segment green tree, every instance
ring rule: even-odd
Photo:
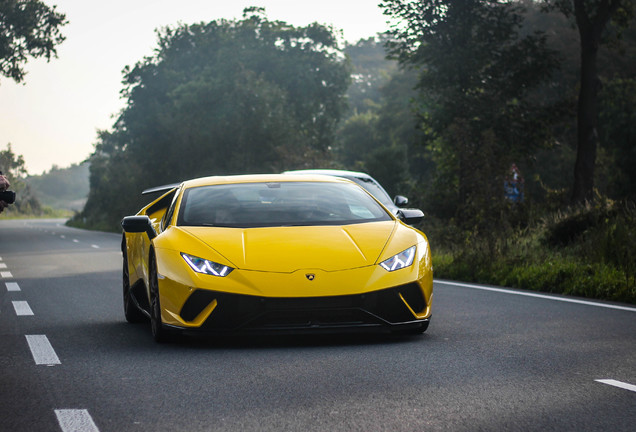
[[[422,132],[418,127],[419,120],[413,103],[417,98],[416,86],[418,77],[415,70],[406,68],[394,71],[387,82],[380,87],[381,103],[377,110],[378,116],[377,128],[379,141],[393,148],[395,159],[391,162],[400,167],[402,174],[400,180],[395,182],[392,187],[387,184],[386,188],[392,194],[406,194],[407,183],[412,181],[417,182],[426,181],[430,172],[430,164],[426,157],[424,148],[422,144]],[[380,177],[379,173],[373,173],[372,175]]]
[[[215,21],[211,23],[164,29],[160,34],[157,56],[139,63],[127,72],[125,79],[128,106],[118,122],[128,141],[127,152],[137,158],[152,182],[169,173],[178,179],[201,174],[222,174],[261,171],[275,171],[316,159],[332,145],[335,127],[345,107],[343,94],[347,87],[349,71],[330,30],[317,24],[301,28],[295,28],[283,22],[266,20],[258,11],[250,10],[243,21]]]
[[[558,52],[560,67],[546,84],[531,92],[531,97],[541,100],[560,102],[562,114],[552,127],[554,145],[538,151],[524,164],[520,164],[526,179],[526,194],[536,202],[547,204],[554,209],[567,205],[572,202],[573,176],[563,176],[564,172],[574,173],[577,149],[577,104],[580,87],[580,38],[576,24],[557,9],[545,10],[545,3],[523,0],[526,7],[524,28],[528,31],[540,30],[548,36],[548,46]],[[630,81],[636,74],[636,20],[632,19],[628,27],[620,28],[620,38],[615,26],[608,26],[598,51],[598,73],[601,85],[599,96],[598,152],[594,173],[594,186],[600,193],[616,199],[625,198],[628,191],[617,178],[627,179],[634,169],[625,165],[626,159],[610,148],[615,148],[619,136],[627,139],[628,135],[612,128],[621,128],[623,113],[612,109],[613,102],[609,98],[629,98],[628,93],[622,94],[616,90],[615,81]],[[608,87],[614,87],[613,91],[606,91]],[[622,102],[617,102],[616,106],[624,106]],[[609,109],[611,113],[603,113]]]
[[[335,150],[336,157],[346,168],[351,169],[367,171],[364,162],[369,153],[383,145],[378,136],[377,128],[378,116],[374,110],[369,110],[363,113],[355,114],[346,119],[338,131]]]
[[[621,198],[636,199],[636,79],[617,79],[606,83],[600,93],[599,138],[603,148],[606,152],[609,160],[603,176],[607,182],[607,192],[614,198]]]
[[[437,167],[437,183],[452,188],[457,215],[472,225],[481,215],[480,209],[493,209],[501,207],[503,178],[511,162],[525,156],[545,142],[549,135],[550,113],[542,103],[529,97],[529,92],[548,79],[557,65],[556,56],[547,47],[545,36],[538,33],[523,32],[523,7],[516,3],[491,0],[433,0],[422,2],[402,0],[383,0],[382,5],[386,14],[401,21],[390,32],[393,39],[388,44],[390,52],[403,66],[417,68],[419,73],[419,112],[423,131],[427,133],[427,145]]]
[[[43,57],[49,60],[57,55],[56,46],[65,40],[59,29],[67,23],[65,15],[57,12],[55,6],[51,7],[38,0],[0,0],[0,74],[17,82],[22,82],[26,73],[24,66],[28,57],[36,58]]]
[[[345,95],[351,70],[330,28],[317,24],[297,28],[284,22],[267,20],[260,8],[249,8],[242,20],[220,20],[159,30],[156,54],[124,70],[123,93],[128,103],[111,131],[101,133],[91,160],[91,189],[85,209],[80,216],[90,223],[109,224],[113,226],[139,202],[135,197],[144,188],[205,175],[221,175],[260,172],[277,172],[287,169],[317,166],[330,159],[336,127],[346,107]]]
[[[353,114],[363,113],[374,108],[379,103],[382,96],[380,90],[389,80],[397,68],[397,62],[387,59],[385,50],[386,36],[380,35],[360,40],[354,44],[347,44],[344,51],[352,63],[352,82],[347,91],[347,97],[350,110]]]
[[[613,30],[624,28],[633,15],[634,7],[634,0],[546,0],[549,6],[559,9],[563,14],[574,19],[580,36],[580,77],[577,118],[577,157],[575,163],[573,193],[572,198],[574,202],[581,202],[592,198],[594,187],[594,173],[596,161],[598,136],[599,91],[601,87],[598,70],[598,60],[599,48],[609,26],[613,26]]]
[[[367,155],[365,163],[366,169],[370,175],[380,182],[389,194],[391,196],[405,192],[400,192],[408,176],[407,149],[407,145],[393,145],[391,146],[383,146],[372,151]]]
[[[358,106],[339,128],[334,152],[338,163],[348,169],[367,172],[377,179],[391,195],[407,194],[412,178],[420,180],[427,171],[423,164],[422,146],[420,144],[420,133],[417,129],[417,118],[413,111],[411,103],[415,95],[416,74],[411,70],[398,69],[394,60],[385,59],[382,46],[372,45],[373,50],[369,50],[369,40],[363,40],[353,46],[368,53],[364,56],[350,56],[354,71],[365,70],[364,79],[357,77],[351,86],[348,95],[352,95],[351,88],[363,84],[364,93],[359,87],[354,93],[367,96],[364,103],[358,98]],[[370,62],[369,58],[383,60]],[[363,65],[359,66],[358,61],[362,61]],[[371,63],[374,67],[364,66]]]

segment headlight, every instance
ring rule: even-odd
[[[404,268],[410,266],[413,262],[415,255],[416,250],[416,246],[412,246],[412,247],[380,263],[380,265],[386,270],[390,272]]]
[[[207,260],[186,254],[181,252],[181,255],[191,268],[196,272],[215,276],[224,277],[228,275],[233,269],[233,268],[220,264]]]

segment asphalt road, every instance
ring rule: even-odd
[[[636,427],[636,308],[628,305],[571,302],[571,298],[526,296],[531,293],[490,290],[436,281],[433,322],[422,336],[308,336],[224,339],[190,338],[162,346],[152,342],[149,326],[126,324],[122,313],[120,235],[65,228],[59,220],[0,221],[0,431],[267,431],[540,431],[633,431]]]

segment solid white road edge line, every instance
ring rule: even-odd
[[[86,409],[57,409],[55,412],[59,425],[63,432],[99,432],[99,431],[92,418]]]
[[[628,390],[634,392],[636,392],[636,385],[634,385],[626,383],[611,379],[597,379],[594,381],[601,383]]]
[[[527,292],[516,291],[511,289],[503,289],[470,284],[439,280],[435,279],[434,282],[436,283],[456,286],[494,292],[516,295],[538,298],[585,305],[633,312],[636,312],[636,307],[631,307],[614,305],[588,301],[574,299],[561,297],[557,297],[543,294],[538,294]]]
[[[34,315],[33,311],[32,310],[26,301],[13,301],[12,303],[15,310],[17,316],[30,316]]]
[[[21,291],[20,287],[19,287],[18,283],[14,282],[5,282],[5,284],[8,292],[9,291]]]
[[[49,341],[46,335],[25,335],[30,349],[36,365],[52,365],[61,364],[59,359]]]

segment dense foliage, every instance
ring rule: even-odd
[[[56,46],[65,40],[59,29],[67,23],[65,15],[57,12],[55,6],[50,7],[38,0],[0,0],[0,74],[17,82],[23,81],[25,74],[24,65],[29,57],[36,58],[43,57],[48,60],[56,55]]]
[[[345,109],[344,95],[350,80],[349,68],[331,29],[315,23],[305,27],[295,27],[279,21],[269,21],[257,7],[245,10],[244,19],[239,21],[222,20],[161,30],[155,56],[148,58],[125,70],[124,91],[127,103],[112,131],[102,132],[91,160],[91,189],[86,207],[79,218],[108,229],[114,229],[123,215],[133,212],[140,203],[135,196],[145,188],[200,176],[279,171],[320,165],[328,160],[335,129]]]
[[[598,141],[599,91],[600,87],[599,82],[598,64],[599,50],[602,40],[608,38],[606,27],[611,26],[610,32],[621,32],[633,15],[635,5],[633,0],[544,0],[547,4],[563,12],[568,17],[572,17],[578,30],[580,45],[579,90],[577,105],[577,155],[575,165],[572,197],[574,202],[580,203],[593,198],[594,186],[594,178]]]
[[[386,41],[386,37],[363,39],[356,44],[347,46],[344,50],[351,60],[353,68],[353,82],[347,93],[350,108],[350,112],[338,129],[334,146],[334,155],[337,164],[341,167],[370,173],[393,195],[404,189],[411,178],[419,175],[420,170],[416,167],[420,131],[415,128],[416,117],[411,108],[411,99],[415,94],[416,75],[412,71],[398,70],[396,62],[387,60],[384,46]]]
[[[417,110],[421,129],[426,132],[425,141],[429,158],[436,167],[430,199],[444,202],[444,217],[455,217],[461,227],[474,227],[476,236],[501,225],[501,215],[506,209],[502,186],[512,163],[531,154],[546,144],[549,138],[549,122],[556,116],[551,101],[534,97],[532,92],[548,81],[557,65],[555,51],[548,48],[546,36],[538,32],[523,32],[523,8],[517,3],[478,0],[411,2],[395,0],[383,1],[386,13],[401,20],[391,32],[393,39],[388,45],[390,53],[405,67],[415,67],[419,69]]]
[[[526,228],[515,232],[506,237],[498,237],[498,245],[502,253],[494,257],[477,244],[470,248],[460,248],[454,252],[442,247],[434,255],[434,263],[437,277],[450,279],[481,282],[495,285],[632,303],[636,303],[636,206],[633,202],[623,203],[602,200],[548,214]]]

